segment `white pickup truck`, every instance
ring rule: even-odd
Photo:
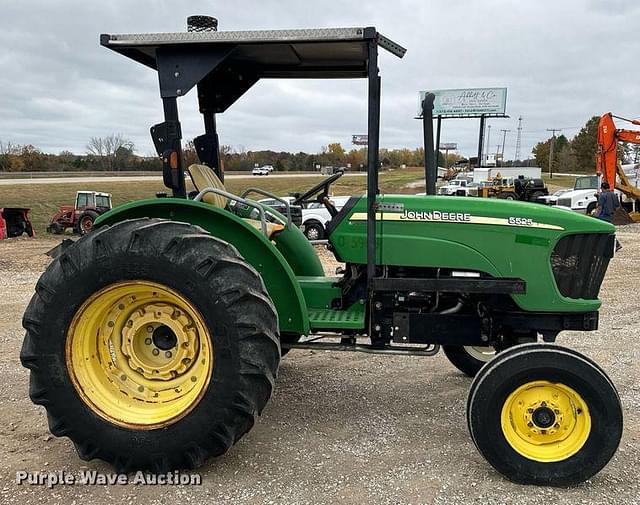
[[[326,238],[326,225],[331,220],[331,216],[329,212],[321,202],[310,202],[307,207],[302,209],[302,222],[301,229],[305,235],[310,240],[320,240]],[[350,197],[348,196],[335,196],[329,198],[338,211],[346,204]]]
[[[330,213],[322,203],[314,201],[309,203],[308,205],[300,210],[299,206],[291,206],[292,217],[295,224],[299,224],[300,228],[309,240],[321,240],[326,238],[326,225],[331,219]],[[267,199],[261,199],[260,202],[274,208],[283,214],[287,213],[283,203],[268,197]],[[334,196],[329,199],[334,205],[339,212],[349,199],[351,196]],[[295,198],[290,196],[284,196],[283,199],[292,204]]]
[[[468,179],[457,178],[451,180],[445,185],[440,187],[437,194],[444,195],[456,195],[459,190],[465,190],[466,195],[466,187],[472,182]]]

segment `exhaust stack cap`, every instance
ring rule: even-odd
[[[209,16],[199,15],[196,15],[187,17],[187,32],[196,32],[217,31],[218,23],[217,18]]]

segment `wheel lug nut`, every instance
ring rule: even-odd
[[[531,428],[532,426],[533,428],[533,424],[532,422],[528,422],[527,425],[527,426]]]
[[[165,355],[167,358],[171,358],[172,356],[172,355],[171,351],[166,351]]]
[[[527,411],[528,413],[532,413],[535,411],[531,408],[528,408]]]
[[[145,340],[145,344],[147,345],[151,345],[152,341],[152,339],[147,337]]]
[[[152,353],[154,356],[158,356],[159,355],[159,351],[156,347],[155,349],[153,349]]]
[[[146,329],[148,333],[152,333],[154,329],[153,326],[149,325]]]
[[[560,412],[558,409],[554,409],[554,412],[556,415],[561,413]]]
[[[559,423],[555,423],[554,428],[556,428],[556,429],[560,427]]]
[[[541,407],[546,407],[547,405],[545,401],[542,401],[541,403]]]

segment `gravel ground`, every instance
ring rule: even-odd
[[[624,248],[613,260],[604,283],[600,330],[589,334],[563,333],[558,341],[590,355],[610,374],[620,393],[624,408],[625,428],[620,450],[609,465],[589,482],[567,489],[516,486],[498,475],[476,451],[467,432],[464,408],[469,380],[454,369],[441,354],[433,358],[372,356],[354,353],[294,351],[282,362],[276,392],[255,428],[224,457],[201,468],[202,484],[197,486],[59,486],[52,488],[15,484],[16,471],[66,471],[74,474],[84,469],[111,471],[101,462],[82,463],[69,440],[50,437],[44,410],[28,401],[28,372],[19,365],[19,352],[23,335],[20,320],[38,277],[49,259],[42,253],[58,243],[48,239],[0,241],[0,384],[0,504],[144,503],[149,504],[178,502],[209,503],[386,503],[481,504],[526,503],[552,504],[639,503],[640,433],[640,330],[636,295],[640,281],[640,224],[619,228],[619,236]],[[326,252],[321,253],[330,273],[336,268]]]

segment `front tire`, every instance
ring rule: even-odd
[[[459,370],[470,377],[474,377],[481,368],[495,357],[496,351],[493,347],[489,346],[485,347],[471,346],[462,346],[444,345],[443,350],[446,356],[453,365]]]
[[[583,482],[599,472],[609,461],[617,450],[622,432],[622,409],[616,390],[609,378],[595,363],[575,351],[550,344],[523,344],[511,348],[501,353],[489,364],[480,371],[472,383],[467,404],[467,422],[473,441],[480,452],[494,468],[512,481],[523,484],[566,486]]]
[[[305,229],[304,233],[308,240],[321,240],[324,238],[325,232],[324,228],[319,222],[312,221],[305,223]]]
[[[47,232],[58,235],[63,234],[65,230],[63,225],[57,222],[52,222],[47,228]]]
[[[120,473],[138,469],[165,472],[180,468],[195,468],[211,457],[223,454],[250,429],[271,396],[280,356],[276,312],[258,273],[242,259],[235,248],[192,225],[155,219],[136,219],[101,228],[81,238],[54,260],[37,283],[36,291],[24,315],[23,325],[27,331],[21,353],[22,364],[30,370],[30,395],[33,402],[46,407],[51,434],[70,437],[83,460],[98,458],[111,463]]]

